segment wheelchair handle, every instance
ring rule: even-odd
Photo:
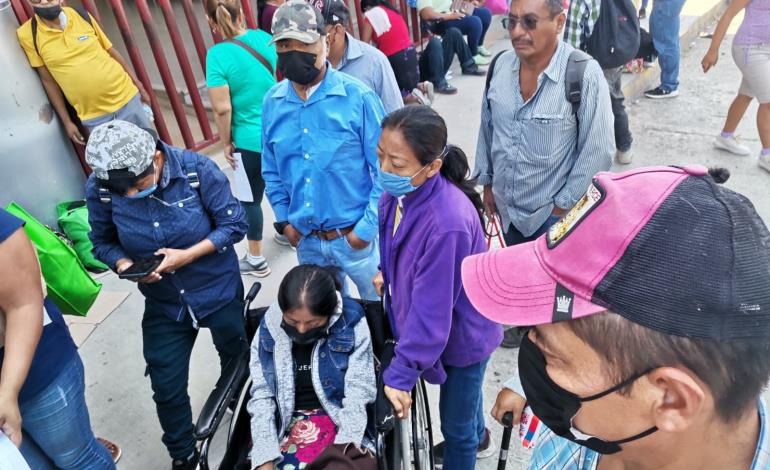
[[[256,297],[260,291],[262,287],[261,283],[259,282],[255,282],[250,289],[246,296],[244,300],[245,301],[245,305],[248,307],[251,303]]]

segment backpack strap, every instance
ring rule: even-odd
[[[569,55],[565,77],[565,93],[567,101],[571,103],[573,115],[577,116],[582,100],[582,86],[585,69],[591,56],[580,50],[576,49]]]
[[[197,159],[196,154],[188,150],[184,150],[181,157],[183,170],[188,180],[190,187],[197,191],[200,186],[200,181],[197,170]]]
[[[37,16],[33,14],[31,21],[31,29],[33,45],[36,52],[40,57],[37,41],[37,33],[38,27]],[[81,6],[74,6],[73,8],[93,29],[93,19],[85,8]]]
[[[494,72],[497,60],[503,54],[508,51],[502,51],[496,55],[491,61],[487,71],[486,80],[484,91],[484,95],[487,105],[488,111],[491,111],[491,103],[488,98],[487,95],[489,88]]]

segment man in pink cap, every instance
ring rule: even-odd
[[[704,167],[650,167],[619,174],[598,173],[586,194],[565,217],[536,241],[468,258],[463,263],[463,283],[469,299],[482,314],[495,321],[529,328],[520,348],[518,369],[522,392],[540,423],[530,469],[569,470],[658,469],[738,469],[765,470],[770,468],[770,422],[760,395],[770,376],[770,233],[747,198],[716,184],[726,179],[725,172],[708,172]],[[511,390],[502,391],[492,413],[498,418],[506,411],[520,412],[523,404]]]

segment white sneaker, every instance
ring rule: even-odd
[[[626,165],[631,163],[633,158],[633,156],[631,151],[630,149],[626,151],[622,151],[618,150],[616,153],[616,161],[620,164]]]
[[[764,155],[760,154],[758,158],[758,165],[763,169],[769,172],[770,172],[770,155]]]
[[[715,148],[727,151],[736,155],[747,156],[751,153],[749,148],[741,144],[739,140],[734,136],[727,138],[723,137],[722,135],[718,135],[715,139],[713,143]]]

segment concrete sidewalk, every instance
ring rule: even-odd
[[[635,162],[629,167],[655,164],[680,165],[691,163],[726,166],[734,174],[727,185],[751,198],[765,221],[770,221],[769,175],[757,168],[753,158],[737,157],[714,150],[709,142],[720,129],[728,106],[738,87],[740,75],[726,53],[715,70],[705,77],[701,71],[699,63],[709,41],[692,39],[695,43],[682,62],[682,97],[662,102],[646,100],[628,106],[634,139]],[[86,392],[93,425],[97,434],[115,440],[125,451],[118,468],[134,470],[168,469],[170,461],[160,440],[161,432],[156,416],[149,380],[145,378],[140,325],[143,309],[143,299],[133,284],[110,275],[102,279],[106,290],[132,292],[129,297],[93,331],[80,350],[86,369]],[[484,78],[462,76],[455,63],[453,84],[461,90],[456,96],[439,96],[434,106],[448,122],[450,141],[464,149],[471,159],[475,151],[479,114]],[[189,394],[196,414],[218,378],[219,372],[218,360],[208,331],[203,330],[192,356]],[[274,273],[262,282],[264,287],[257,304],[266,304],[274,300],[279,280],[297,262],[294,252],[272,242],[272,212],[265,201],[265,253]],[[500,349],[493,356],[488,368],[484,389],[486,408],[490,410],[502,382],[516,372],[516,352]],[[740,129],[746,143],[758,152],[759,145],[753,117],[757,108],[753,105]],[[511,48],[496,17],[490,36],[494,51]],[[529,456],[514,442],[508,468],[525,469]],[[435,441],[440,442],[436,387],[430,389]],[[495,458],[479,462],[478,468],[486,470],[496,468]],[[713,0],[691,1],[688,5],[703,3],[705,13],[716,4]],[[500,427],[490,422],[495,442],[499,442]],[[242,255],[244,247],[242,242],[236,249]],[[245,279],[247,289],[254,279]],[[618,171],[629,168],[613,168]]]

